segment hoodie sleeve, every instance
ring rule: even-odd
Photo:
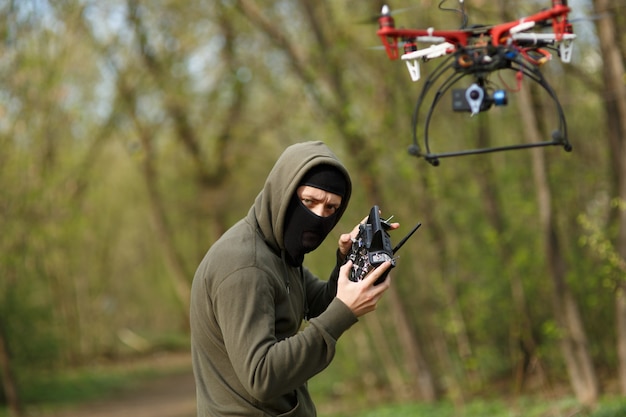
[[[344,262],[337,250],[336,264],[327,281],[321,280],[311,273],[308,269],[304,268],[303,274],[306,287],[306,293],[308,305],[308,314],[309,318],[316,317],[324,311],[336,296],[337,290],[337,283],[340,269]]]
[[[311,321],[309,326],[292,336],[279,341],[275,335],[275,319],[274,306],[281,293],[272,283],[271,277],[256,268],[244,268],[231,275],[221,283],[214,298],[213,307],[222,332],[225,347],[238,379],[249,393],[260,401],[267,401],[275,397],[292,391],[328,366],[334,356],[337,339],[356,322],[356,318],[346,305],[337,299],[332,300],[325,311]]]

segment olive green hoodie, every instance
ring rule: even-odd
[[[337,339],[358,320],[351,311],[336,295],[339,261],[328,281],[319,280],[304,267],[292,267],[286,262],[283,238],[285,213],[302,177],[315,165],[324,164],[336,166],[346,177],[347,189],[338,212],[337,220],[344,212],[351,194],[351,182],[346,169],[323,142],[306,142],[288,147],[277,161],[248,214],[224,234],[210,249],[197,269],[192,286],[190,318],[193,367],[196,381],[198,416],[316,416],[316,411],[306,386],[308,380],[328,366],[334,356]],[[309,317],[309,325],[302,327],[302,320]]]

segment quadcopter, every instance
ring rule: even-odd
[[[440,158],[543,146],[560,145],[568,152],[573,149],[568,140],[564,112],[555,92],[538,68],[552,58],[552,51],[556,53],[564,63],[570,63],[573,43],[576,36],[568,17],[570,10],[565,0],[552,0],[552,7],[514,21],[495,25],[466,27],[467,21],[463,0],[459,0],[460,9],[442,9],[444,0],[439,3],[440,9],[458,11],[463,17],[463,25],[459,30],[413,29],[397,28],[389,6],[384,5],[378,18],[379,28],[377,32],[390,60],[400,59],[405,62],[411,79],[415,82],[421,79],[420,63],[439,58],[444,59],[426,79],[413,113],[413,143],[409,148],[409,154],[425,159],[434,166],[438,166]],[[559,128],[552,133],[551,140],[537,142],[437,153],[431,151],[429,133],[430,123],[434,110],[444,94],[462,79],[470,76],[473,82],[467,89],[452,89],[452,110],[458,112],[469,112],[473,116],[486,111],[495,106],[507,105],[507,90],[495,88],[489,76],[500,71],[514,71],[518,90],[524,77],[538,83],[548,94],[554,103],[558,112]],[[426,115],[423,130],[423,148],[418,143],[418,115],[428,93],[434,92],[434,98]]]

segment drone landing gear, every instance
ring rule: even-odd
[[[414,156],[421,157],[434,166],[439,166],[440,162],[440,158],[488,153],[511,150],[527,149],[535,147],[562,146],[566,152],[572,152],[572,147],[570,143],[564,142],[561,131],[553,131],[552,136],[553,140],[534,143],[502,146],[498,147],[481,148],[461,151],[434,153],[428,152],[422,153],[418,145],[413,145],[409,146],[408,153]]]
[[[413,143],[408,150],[410,155],[423,158],[433,166],[439,166],[440,158],[497,152],[502,151],[524,149],[535,147],[562,146],[566,152],[570,152],[572,147],[567,138],[567,129],[565,117],[560,103],[555,93],[536,66],[529,65],[516,54],[510,53],[498,54],[496,61],[491,64],[490,68],[463,67],[458,64],[458,56],[454,55],[445,60],[427,79],[417,101],[413,116]],[[499,89],[490,97],[484,87],[487,74],[501,70],[512,70],[527,77],[541,86],[549,95],[555,104],[558,113],[559,123],[559,128],[552,133],[551,140],[532,143],[526,143],[447,152],[435,153],[431,151],[429,133],[430,122],[435,108],[445,93],[462,78],[468,75],[473,75],[476,82],[466,90],[453,90],[454,95],[453,106],[460,106],[455,111],[470,111],[472,115],[488,110],[493,105],[506,105],[506,94]],[[451,70],[451,74],[441,82],[435,93],[430,108],[425,117],[424,132],[424,150],[418,145],[418,118],[421,106],[427,94],[440,79]],[[457,98],[467,101],[457,103]]]

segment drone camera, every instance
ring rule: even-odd
[[[495,90],[491,96],[483,87],[482,87],[477,84],[473,84],[466,89],[452,89],[452,105],[453,111],[460,112],[470,112],[473,114],[488,110],[492,105],[499,106],[507,105],[508,101],[508,98],[505,90]]]
[[[485,93],[484,89],[476,84],[472,84],[465,92],[465,97],[470,107],[472,114],[478,114],[481,110],[481,106],[485,97]]]
[[[461,112],[470,112],[473,114],[489,109],[491,103],[483,88],[476,84],[473,84],[466,89],[452,89],[452,106],[454,111]]]

